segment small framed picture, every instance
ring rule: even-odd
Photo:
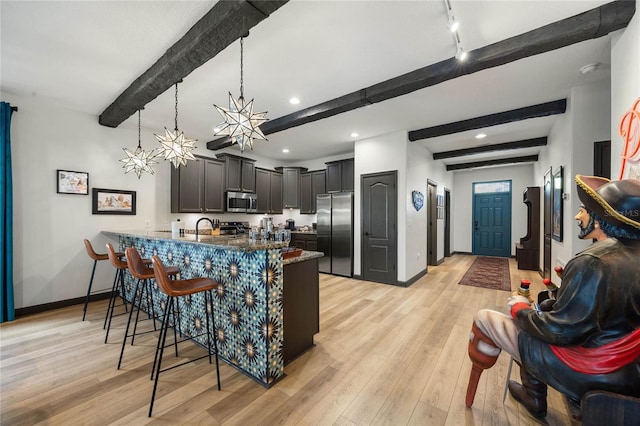
[[[57,193],[83,195],[88,195],[89,181],[89,173],[85,172],[63,170],[57,169]]]
[[[92,193],[92,214],[128,215],[136,215],[136,192],[134,191],[93,188]]]
[[[563,167],[560,165],[558,172],[553,173],[552,188],[552,203],[553,207],[552,228],[552,238],[557,241],[562,242],[563,240],[563,200],[562,196],[563,192]]]

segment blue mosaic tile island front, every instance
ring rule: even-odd
[[[170,234],[150,232],[131,233],[102,231],[105,235],[118,238],[121,253],[128,247],[135,247],[145,259],[157,254],[165,265],[180,267],[179,279],[207,276],[220,284],[214,294],[215,331],[211,323],[213,335],[217,340],[219,357],[238,368],[266,387],[284,376],[283,343],[283,260],[280,249],[284,243],[249,244],[246,238],[242,240],[208,237],[208,242],[198,242],[194,236],[171,238]],[[205,324],[203,294],[197,294],[192,297],[181,297],[179,303],[180,319],[179,330],[184,334],[197,335]],[[154,282],[152,301],[155,314],[164,312],[166,297]],[[128,272],[125,277],[126,298],[132,300],[136,282]],[[195,340],[206,349],[207,343],[205,335]],[[206,306],[209,313],[212,306]]]

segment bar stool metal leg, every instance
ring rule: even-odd
[[[84,321],[86,316],[87,309],[90,295],[93,281],[98,260],[94,260],[90,279],[86,296],[84,301],[83,314],[82,321]]]
[[[155,371],[155,378],[149,410],[148,416],[151,417],[157,389],[159,374],[161,370],[161,365],[163,353],[166,342],[166,336],[168,329],[168,319],[170,316],[173,309],[173,297],[169,297],[167,310],[165,314],[164,320],[158,342],[159,348],[159,355],[157,350],[156,352],[157,364],[154,361]],[[152,375],[154,374],[152,371]]]
[[[120,369],[126,343],[127,339],[129,335],[129,331],[132,315],[134,310],[133,308],[136,304],[136,299],[138,294],[138,290],[140,286],[140,281],[142,280],[137,280],[136,286],[133,295],[132,307],[129,312],[129,316],[124,336],[120,355],[117,367],[118,371]],[[134,337],[137,326],[137,321],[140,309],[140,305],[142,302],[142,290],[140,293],[140,299],[138,302],[138,308],[136,318],[136,323],[134,327],[133,335]],[[132,340],[133,341],[133,336]]]
[[[211,340],[213,340],[215,357],[216,369],[217,380],[218,390],[221,390],[220,373],[219,368],[219,364],[217,344],[217,340],[214,334],[212,339],[210,330],[209,317],[206,313],[207,338],[209,358],[210,365],[212,361],[211,356]],[[216,328],[215,321],[215,315],[213,311],[213,299],[212,290],[205,292],[205,312],[207,312],[207,294],[209,297],[209,301],[211,305],[211,313],[213,325],[213,333],[215,333]]]
[[[200,277],[174,281],[170,280],[159,257],[155,255],[152,258],[154,274],[157,282],[163,293],[167,295],[167,302],[156,350],[152,372],[154,383],[148,415],[151,417],[158,385],[160,373],[207,357],[212,364],[212,348],[211,343],[212,337],[216,364],[216,374],[219,390],[221,389],[217,343],[212,336],[212,322],[215,329],[215,314],[213,310],[213,298],[212,291],[219,284],[210,278]],[[185,339],[175,342],[176,346],[183,341],[204,337],[202,332],[206,333],[206,354],[162,369],[164,350],[167,346],[167,331],[173,319],[174,336],[177,336],[176,313],[178,298],[186,296],[190,297],[198,293],[202,294],[201,299],[204,303],[203,312],[205,316],[205,329],[200,331],[197,335],[190,335]],[[211,302],[211,313],[207,307]],[[212,319],[208,319],[211,314]]]

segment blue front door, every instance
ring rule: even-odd
[[[511,253],[511,192],[504,193],[478,193],[474,194],[473,205],[473,254],[477,255],[506,257],[510,257]]]

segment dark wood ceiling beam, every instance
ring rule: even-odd
[[[547,137],[542,137],[538,138],[535,138],[512,142],[502,143],[489,145],[485,145],[476,147],[435,153],[433,155],[433,160],[438,160],[463,156],[492,152],[528,148],[547,145]]]
[[[262,124],[260,128],[265,135],[271,134],[289,128],[298,126],[362,107],[372,103],[362,99],[367,97],[364,93],[365,88],[361,90],[312,107],[298,111],[283,117],[268,121]],[[207,142],[207,148],[213,150],[221,149],[231,145],[228,137],[223,137]],[[289,125],[289,120],[295,121],[295,125]]]
[[[380,102],[466,75],[567,46],[584,41],[601,37],[619,29],[625,28],[635,13],[635,1],[618,0],[505,40],[469,52],[469,57],[463,64],[454,58],[442,61],[311,107],[268,121],[260,126],[265,135],[274,133],[356,109],[369,104]],[[207,143],[207,147],[221,145],[222,141],[218,140]]]
[[[99,115],[99,124],[110,127],[116,127],[144,106],[222,51],[232,43],[248,33],[250,29],[265,19],[272,13],[288,2],[288,0],[250,1],[245,0],[219,1],[179,40],[172,46],[147,70],[141,75]]]
[[[538,155],[532,155],[528,156],[515,157],[482,161],[447,165],[445,170],[450,171],[461,170],[500,165],[516,164],[530,162],[538,162]]]
[[[519,121],[529,119],[564,113],[566,110],[566,99],[549,102],[487,115],[445,124],[411,131],[408,134],[409,141],[413,141],[452,134]]]

